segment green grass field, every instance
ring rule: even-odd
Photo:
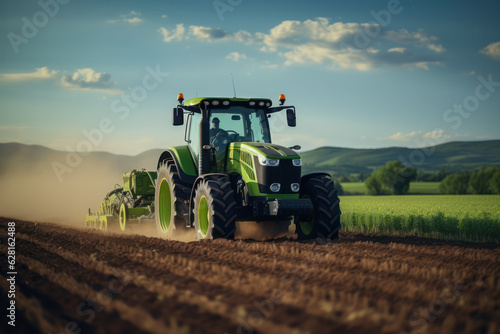
[[[439,182],[410,182],[410,187],[409,194],[439,194]],[[349,195],[350,194],[357,195],[366,194],[366,189],[364,183],[360,182],[361,183],[353,182],[347,182],[342,184],[345,194]]]
[[[403,196],[341,196],[342,224],[344,231],[405,235],[412,235],[478,241],[493,241],[500,242],[500,195],[407,195]]]

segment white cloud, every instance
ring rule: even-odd
[[[427,47],[431,50],[436,52],[437,53],[442,53],[446,51],[444,47],[440,44],[435,44],[432,43],[427,45]]]
[[[110,74],[103,72],[96,72],[90,68],[86,68],[82,69],[79,69],[74,73],[70,76],[65,74],[61,79],[61,85],[65,88],[76,90],[96,91],[97,92],[111,94],[121,94],[122,92],[120,89],[116,88],[116,82],[112,80]]]
[[[413,131],[409,133],[398,132],[386,138],[382,138],[384,139],[387,139],[399,141],[409,141],[417,137],[417,136],[420,137],[422,136],[422,131]]]
[[[134,17],[132,18],[125,18],[124,21],[131,24],[136,25],[142,22],[144,20],[138,17]]]
[[[261,52],[270,53],[276,53],[284,59],[284,65],[307,64],[324,64],[331,69],[355,69],[361,71],[365,71],[376,67],[388,65],[414,67],[428,69],[430,65],[442,64],[441,58],[435,55],[425,55],[415,54],[409,47],[425,47],[437,54],[445,51],[442,45],[435,43],[440,39],[435,36],[428,35],[421,29],[416,32],[410,32],[404,29],[397,31],[385,31],[383,27],[375,23],[348,23],[338,22],[332,23],[326,18],[318,18],[304,21],[287,20],[270,29],[268,33],[259,32],[253,33],[242,30],[235,33],[231,33],[219,28],[191,25],[186,30],[182,24],[178,24],[175,30],[170,31],[165,28],[159,30],[165,42],[178,41],[191,38],[205,42],[228,41],[237,42],[257,46]],[[407,46],[394,45],[385,53],[377,49],[372,45],[379,45],[381,40],[398,44],[406,44]],[[366,41],[367,31],[373,36]]]
[[[479,51],[480,53],[490,57],[495,60],[496,60],[500,61],[500,40],[499,42],[495,42],[490,44],[484,48]]]
[[[353,23],[346,23],[338,22],[331,24],[327,18],[319,18],[315,20],[307,20],[303,22],[299,21],[284,21],[270,30],[269,34],[258,33],[257,35],[262,41],[264,45],[264,50],[275,52],[278,47],[283,47],[292,48],[299,45],[321,45],[326,47],[329,45],[342,42],[347,42],[349,39],[354,37],[356,33],[361,32],[367,28],[371,28],[379,25],[366,23],[365,24]]]
[[[403,54],[407,52],[408,50],[407,48],[399,47],[394,47],[396,48],[392,48],[387,51],[390,52],[403,53]]]
[[[247,59],[246,55],[238,52],[233,52],[229,54],[224,58],[237,62],[241,59]]]
[[[384,37],[392,41],[404,44],[411,44],[426,47],[431,50],[437,53],[445,52],[445,49],[442,45],[434,43],[440,39],[436,36],[428,35],[422,30],[424,29],[419,29],[415,32],[410,32],[405,29],[401,29],[398,31],[387,31],[384,33]]]
[[[174,40],[181,41],[184,37],[185,33],[185,29],[183,24],[177,24],[175,30],[170,30],[170,31],[163,27],[162,27],[157,31],[162,34],[164,43],[165,42],[170,42]]]
[[[34,72],[24,73],[14,73],[2,74],[1,73],[0,78],[7,81],[21,81],[26,80],[45,79],[49,79],[55,77],[58,73],[58,71],[54,70],[50,70],[46,67],[41,67],[43,68],[37,68]]]
[[[193,25],[189,27],[189,35],[200,40],[208,40],[206,41],[216,40],[229,39],[231,38],[225,30],[218,28],[213,28],[202,26],[193,26]]]
[[[113,19],[106,21],[109,23],[123,22],[134,25],[137,25],[143,22],[143,19],[139,17],[139,16],[143,15],[139,12],[137,12],[132,10],[132,11],[124,15],[123,16],[122,14],[120,19]]]
[[[167,16],[166,14],[162,14],[164,15],[160,15],[162,16],[160,17],[164,19],[168,17]]]

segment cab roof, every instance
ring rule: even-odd
[[[265,98],[241,98],[219,97],[195,97],[197,98],[192,98],[185,101],[184,105],[189,107],[190,106],[198,106],[202,101],[206,101],[210,103],[213,101],[218,101],[222,105],[225,101],[229,101],[229,105],[250,105],[250,102],[255,102],[255,106],[259,106],[259,102],[263,102],[265,107],[272,107],[272,100]]]

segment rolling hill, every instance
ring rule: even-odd
[[[369,173],[392,160],[400,160],[411,165],[416,168],[427,171],[437,171],[441,170],[454,171],[471,170],[483,166],[500,165],[500,140],[493,140],[489,141],[461,142],[451,142],[422,149],[415,149],[399,147],[394,147],[374,149],[357,149],[333,147],[323,147],[301,154],[305,171],[320,170],[334,171],[338,174]]]

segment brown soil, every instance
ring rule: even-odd
[[[122,235],[82,229],[74,229],[51,224],[16,221],[16,328],[7,325],[6,316],[2,317],[0,331],[26,333],[329,333],[500,333],[500,247],[496,244],[480,244],[417,238],[371,236],[348,233],[341,235],[340,241],[329,243],[280,240],[267,242],[222,240],[188,243],[138,235]],[[1,268],[0,286],[3,300],[7,301],[7,219],[0,218]]]

